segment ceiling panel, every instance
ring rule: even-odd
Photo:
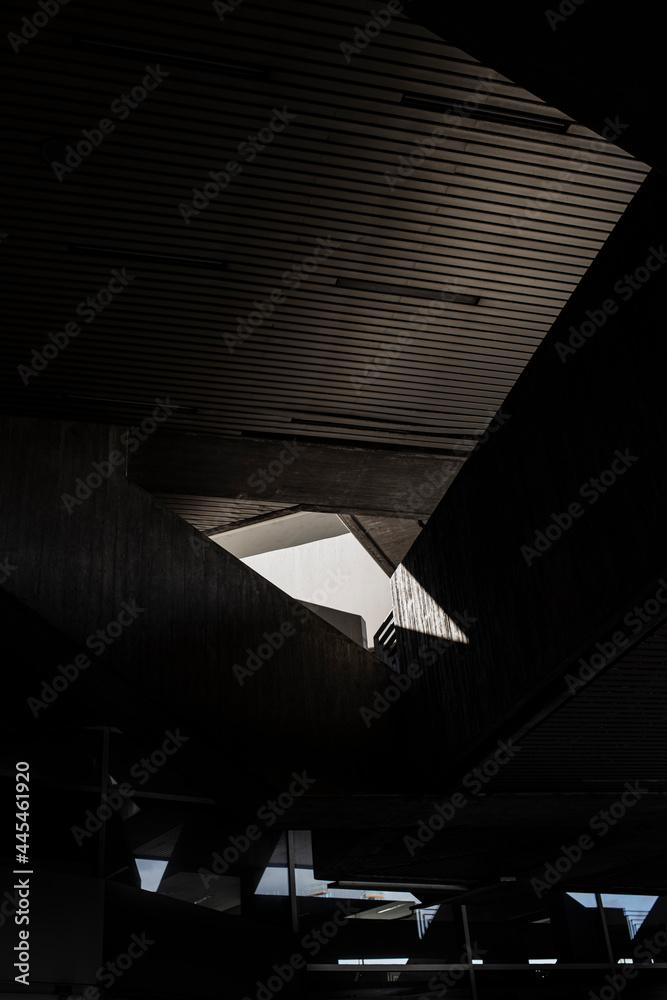
[[[146,413],[134,404],[166,398],[197,411],[173,413],[169,428],[222,435],[285,433],[337,440],[444,448],[484,430],[648,171],[645,166],[575,123],[561,135],[409,107],[400,101],[406,91],[565,119],[563,115],[400,14],[347,63],[341,48],[373,17],[368,4],[355,0],[342,4],[245,0],[221,21],[210,3],[121,3],[107,9],[86,0],[63,8],[7,65],[14,96],[8,111],[13,147],[3,167],[12,199],[1,247],[8,287],[3,406],[9,411],[123,423]],[[116,127],[59,183],[49,162],[54,149],[76,141],[108,116]],[[242,167],[225,188],[185,224],[180,210],[223,164],[235,159]],[[40,371],[22,378],[16,366],[30,365],[52,332],[78,321],[82,331]],[[89,324],[77,316],[77,305],[107,286],[114,267],[134,277]],[[165,79],[121,120],[112,103],[141,83],[148,66],[159,66]],[[276,107],[297,116],[251,159],[238,145],[269,123]],[[230,340],[239,324],[275,291],[285,294],[246,341]],[[282,275],[311,256],[320,240],[328,255],[293,289]],[[400,182],[398,170],[438,126],[443,140]],[[341,288],[339,277],[387,284],[385,292]],[[476,306],[441,300],[442,290],[480,297]],[[229,62],[257,68],[260,76],[245,78],[229,69]],[[10,3],[5,23],[19,25],[25,9]],[[136,260],[131,253],[157,254],[181,259]],[[433,302],[409,294],[410,288],[431,290]],[[81,402],[67,396],[131,402]]]

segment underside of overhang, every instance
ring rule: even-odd
[[[15,57],[17,143],[4,164],[6,189],[15,198],[6,223],[7,320],[14,325],[1,403],[6,412],[140,425],[160,399],[170,405],[168,422],[130,461],[138,482],[203,530],[247,519],[249,508],[228,501],[257,503],[250,516],[300,504],[306,509],[418,520],[428,516],[488,426],[493,431],[504,399],[645,176],[647,167],[613,143],[614,131],[601,138],[407,15],[398,11],[369,44],[360,35],[371,13],[362,0],[344,5],[245,1],[233,15],[218,19],[208,3],[196,5],[185,15],[177,3],[133,7],[130,20],[87,4],[64,7],[49,26],[54,57],[42,60],[38,40]],[[331,446],[354,449],[303,488],[302,462],[281,477],[256,478],[255,443],[264,440],[263,461],[278,466],[286,439],[321,447],[324,465]],[[106,115],[115,127],[94,148],[59,168],[71,146]],[[120,98],[157,64],[161,79],[133,109]],[[417,458],[454,460],[431,494]],[[374,464],[372,495],[355,496],[359,452]],[[209,175],[232,160],[240,167],[218,194]],[[106,292],[114,270],[126,276],[119,292]],[[69,321],[81,331],[51,345]],[[187,462],[178,453],[183,433],[197,437],[184,443]],[[341,480],[351,488],[347,497],[334,495]],[[246,138],[264,128],[264,143]]]

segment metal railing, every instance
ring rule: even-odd
[[[392,610],[376,632],[373,639],[373,649],[374,655],[384,662],[394,671],[399,672],[399,663],[397,643],[397,633]]]

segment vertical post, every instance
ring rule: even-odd
[[[106,795],[108,788],[109,752],[109,727],[105,725],[102,729],[102,745],[101,764],[100,787],[100,805],[104,804],[104,795]],[[107,822],[103,821],[99,832],[98,849],[98,877],[103,880],[105,876],[106,823]]]
[[[601,898],[601,894],[596,892],[595,896],[604,934],[607,952],[612,972],[615,972],[615,965],[608,927]]]
[[[297,934],[299,929],[298,908],[298,903],[296,889],[295,860],[295,852],[294,831],[288,830],[286,834],[288,875],[288,880],[291,914],[292,930]]]
[[[472,1000],[478,1000],[478,996],[476,987],[475,974],[472,959],[473,957],[466,906],[462,903],[461,910],[465,940],[466,951],[468,956],[468,961],[470,968],[470,981]]]

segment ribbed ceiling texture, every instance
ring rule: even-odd
[[[340,4],[246,0],[236,4],[137,2],[130,30],[110,8],[82,0],[61,9],[13,58],[10,124],[17,141],[5,155],[6,188],[13,196],[2,247],[8,291],[4,409],[73,418],[133,422],[157,398],[188,408],[171,413],[169,428],[227,435],[297,434],[327,439],[446,448],[484,430],[643,179],[648,168],[576,123],[553,133],[506,112],[537,115],[562,129],[569,119],[389,7],[378,17],[360,0]],[[39,366],[34,354],[70,322],[81,329],[37,374],[21,375],[16,366]],[[126,277],[99,313],[78,305],[108,287],[114,269]],[[86,129],[97,143],[72,168],[56,168]],[[19,29],[24,8],[11,4],[4,22]],[[446,110],[446,102],[468,102],[464,115]]]

